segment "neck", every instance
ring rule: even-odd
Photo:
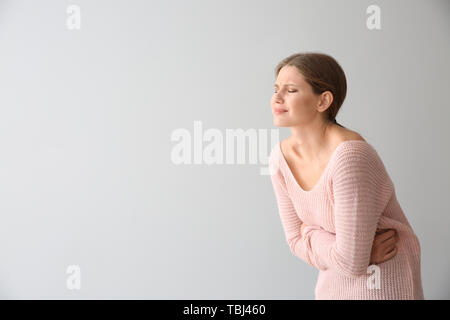
[[[329,140],[330,132],[334,125],[332,122],[317,121],[306,125],[291,127],[292,135],[290,138],[290,143],[295,154],[307,162],[314,162],[322,158],[322,156],[329,146]]]

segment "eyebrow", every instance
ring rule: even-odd
[[[298,86],[295,84],[286,84],[283,86],[290,86],[288,85],[294,86]],[[273,85],[276,86],[278,86],[278,84]]]

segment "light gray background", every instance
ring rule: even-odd
[[[348,95],[336,120],[359,133],[377,149],[395,185],[398,199],[421,243],[423,285],[426,299],[448,299],[450,295],[450,231],[450,207],[449,88],[450,84],[449,1],[213,1],[87,1],[4,1],[0,1],[0,299],[313,299],[317,270],[292,255],[285,240],[269,175],[259,175],[260,165],[174,165],[171,161],[171,133],[181,127],[193,132],[194,120],[202,121],[204,129],[274,129],[270,105],[276,64],[291,53],[306,51],[326,52],[336,58],[347,74]],[[66,266],[74,264],[81,266],[81,290],[73,291],[66,289]],[[81,6],[81,31],[69,31],[66,26],[68,4]],[[367,7],[372,4],[381,6],[381,30],[366,29]],[[279,130],[282,139],[290,135],[288,127]]]

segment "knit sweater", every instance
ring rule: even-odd
[[[286,161],[279,143],[272,149],[269,159],[269,168],[277,202],[278,210],[286,240],[292,253],[319,271],[315,292],[315,300],[332,300],[337,299],[354,300],[412,299],[423,300],[420,259],[421,252],[419,241],[398,202],[393,184],[380,157],[372,145],[363,140],[347,140],[340,143],[334,151],[317,184],[310,190],[303,190],[296,180]],[[392,228],[396,230],[399,237],[396,254],[390,259],[381,263],[369,265],[373,242],[377,228],[384,229]],[[300,228],[303,222],[305,224],[302,235]]]

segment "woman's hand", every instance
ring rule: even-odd
[[[395,229],[377,229],[375,237],[373,243],[371,254],[370,264],[378,264],[388,260],[392,258],[397,252],[397,248],[396,244],[399,240],[397,232]]]
[[[395,256],[397,252],[397,248],[396,244],[399,240],[397,232],[395,229],[377,229],[374,239],[371,253],[370,264],[378,264],[386,261],[390,259]],[[303,238],[303,230],[307,225],[303,222],[300,227],[300,233]]]
[[[305,223],[302,223],[300,227],[300,231],[302,238],[303,236],[303,230],[306,225]]]

